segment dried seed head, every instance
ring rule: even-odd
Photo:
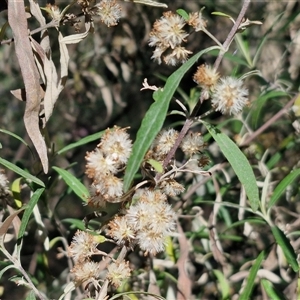
[[[128,221],[128,223],[136,232],[136,241],[142,250],[153,255],[164,250],[164,243],[167,236],[175,230],[176,220],[176,215],[169,204],[166,201],[166,195],[157,190],[153,191],[145,189],[139,192],[137,196],[139,198],[138,202],[130,207],[125,215]]]
[[[180,63],[182,64],[187,61],[188,55],[192,54],[192,52],[188,50],[183,47],[179,46],[176,46],[171,53],[163,57],[164,62],[168,65],[176,66],[176,65]]]
[[[210,158],[208,156],[204,155],[202,155],[198,160],[198,166],[201,168],[203,168],[207,166],[207,164],[208,166],[210,162]]]
[[[130,277],[131,271],[130,266],[129,268],[129,263],[130,262],[122,260],[124,261],[118,262],[120,261],[112,262],[107,268],[108,271],[106,277],[116,288],[120,287],[122,283],[124,283],[125,280]]]
[[[203,30],[207,25],[207,21],[203,19],[202,14],[202,10],[199,12],[194,12],[189,14],[189,18],[187,22],[188,24],[194,28],[196,32],[199,31]]]
[[[119,20],[121,17],[121,9],[120,5],[117,4],[115,0],[101,0],[93,9],[94,14],[100,16],[102,22],[108,26],[108,27],[117,25]]]
[[[94,236],[84,231],[78,230],[73,237],[70,247],[68,249],[68,255],[73,258],[76,263],[80,263],[89,260],[89,258],[97,252],[98,241],[97,240]]]
[[[188,56],[191,52],[187,50],[183,47],[181,47],[181,43],[186,41],[186,37],[189,35],[183,28],[186,24],[185,20],[180,16],[170,11],[164,13],[162,17],[154,23],[152,31],[150,33],[149,46],[156,47],[153,53],[152,58],[160,64],[163,58],[166,63],[170,65],[174,65],[185,62]],[[169,49],[173,50],[168,54],[163,57],[163,54]]]
[[[170,129],[166,130],[162,130],[157,136],[154,141],[152,145],[152,149],[153,158],[161,162],[164,158],[172,148],[174,145],[177,138],[178,138],[179,132],[173,129]]]
[[[216,111],[220,111],[223,114],[232,114],[236,115],[242,110],[244,106],[248,104],[248,90],[244,88],[242,80],[231,77],[225,77],[227,78],[222,78],[216,86],[214,92],[212,96],[212,104]]]
[[[87,262],[76,264],[74,267],[71,271],[72,274],[73,272],[74,278],[74,282],[76,286],[81,286],[79,285],[83,284],[87,285],[91,283],[96,287],[99,285],[98,282],[100,275],[101,271],[99,263],[94,262],[90,261],[85,261]]]
[[[203,89],[209,91],[213,91],[220,77],[218,72],[210,66],[208,65],[203,64],[198,67],[196,72],[193,77],[193,80]]]
[[[2,169],[0,169],[0,198],[5,198],[9,193],[8,180]]]
[[[181,143],[180,147],[185,154],[189,157],[204,150],[205,146],[206,146],[201,135],[201,133],[193,132],[189,132],[184,138]]]
[[[179,184],[176,180],[168,178],[169,179],[163,180],[165,181],[160,182],[159,187],[160,188],[162,192],[171,197],[175,197],[177,195],[181,194],[185,189],[183,185]]]
[[[182,29],[186,24],[185,20],[180,16],[169,11],[163,13],[163,17],[156,21],[153,26],[153,30],[151,31],[150,36],[149,45],[159,47],[171,47],[173,50],[177,46],[181,44],[182,42],[187,41],[185,39],[189,34]]]
[[[122,245],[126,244],[130,246],[133,246],[135,239],[135,230],[129,225],[127,217],[123,216],[117,216],[108,223],[108,229],[107,234],[116,241],[118,245]]]

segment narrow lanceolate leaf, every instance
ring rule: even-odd
[[[22,138],[19,136],[15,134],[14,133],[4,129],[0,129],[0,132],[4,133],[13,137],[16,139],[17,139],[23,143],[26,147],[29,147],[28,143]]]
[[[132,153],[129,159],[124,178],[124,189],[125,193],[129,189],[133,179],[146,153],[154,139],[161,129],[165,120],[170,102],[184,75],[202,55],[212,50],[220,49],[215,46],[206,49],[196,54],[185,63],[169,77],[163,89],[154,92],[153,97],[155,101],[151,106],[147,112],[138,131],[135,143],[134,142]]]
[[[21,245],[21,240],[23,237],[28,223],[31,215],[35,206],[40,198],[45,189],[43,188],[39,188],[33,193],[29,202],[28,205],[27,205],[23,215],[19,232],[18,237],[18,248],[20,251]]]
[[[45,187],[45,185],[41,180],[25,171],[17,166],[2,158],[0,158],[0,164],[1,164],[11,170],[20,175],[24,178],[37,184],[43,187]]]
[[[260,253],[260,254],[257,258],[251,269],[248,277],[247,282],[242,293],[241,294],[239,298],[239,300],[248,300],[253,298],[251,296],[255,282],[257,275],[257,273],[260,268],[262,262],[265,258],[267,254],[265,250]]]
[[[204,122],[203,123],[219,146],[225,157],[226,157],[237,176],[244,187],[250,203],[252,209],[255,211],[259,208],[259,194],[254,173],[247,159],[235,143],[226,135],[217,130],[217,129],[208,123]]]
[[[34,145],[41,160],[44,172],[48,174],[48,165],[47,148],[39,128],[39,114],[41,97],[40,99],[40,92],[39,73],[35,64],[33,53],[28,36],[28,27],[24,3],[24,1],[8,1],[8,20],[13,33],[16,54],[20,67],[25,86],[26,96],[26,106],[24,116],[24,123],[28,134]]]
[[[283,179],[276,187],[273,193],[269,203],[269,209],[273,207],[280,197],[284,192],[288,186],[289,185],[300,175],[300,169],[295,169],[297,170],[294,170]]]
[[[74,193],[78,196],[85,202],[86,202],[89,196],[89,193],[87,189],[77,178],[67,171],[63,169],[57,167],[53,167],[54,170],[61,176],[68,186],[72,189]]]
[[[86,137],[85,137],[78,141],[70,144],[66,146],[57,152],[58,156],[59,155],[68,151],[75,148],[82,146],[91,142],[93,142],[100,139],[104,132],[105,131],[102,131],[95,133]]]
[[[266,293],[269,299],[276,300],[285,300],[287,299],[281,291],[276,290],[272,283],[268,280],[266,279],[262,279],[261,282],[262,286]]]
[[[296,272],[299,270],[299,266],[297,260],[297,256],[294,249],[293,248],[290,243],[290,242],[284,233],[276,226],[272,226],[271,229],[274,237],[277,243],[281,248],[282,249],[287,261],[291,266],[294,271]]]
[[[168,6],[167,4],[156,1],[150,0],[131,0],[132,2],[137,3],[138,3],[142,4],[156,7],[160,7],[167,8]],[[124,0],[127,1],[131,1],[129,0]]]

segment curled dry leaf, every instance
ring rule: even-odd
[[[21,88],[23,89],[10,90],[11,94],[19,100],[22,101],[26,101],[26,93],[25,88]],[[44,98],[45,92],[45,87],[44,85],[40,85],[40,101]]]
[[[78,43],[87,37],[89,33],[93,31],[93,23],[91,22],[86,22],[85,24],[86,30],[85,32],[71,35],[64,37],[60,40],[61,43],[68,44],[74,44]]]
[[[40,92],[39,73],[35,63],[33,54],[28,36],[28,27],[24,3],[23,1],[8,1],[8,20],[13,33],[16,54],[20,67],[25,86],[26,96],[26,106],[24,116],[24,123],[28,134],[34,145],[41,160],[44,172],[48,174],[48,165],[47,148],[39,127],[39,119],[40,103],[41,97]]]
[[[69,57],[67,48],[65,44],[60,42],[62,36],[60,31],[58,37],[60,48],[60,60],[61,74],[62,75],[58,76],[57,71],[51,56],[47,55],[41,45],[33,39],[31,39],[32,48],[35,50],[36,63],[40,69],[40,73],[44,75],[42,77],[46,87],[44,101],[45,123],[47,122],[52,114],[55,104],[59,96],[65,85],[68,73],[68,67]]]
[[[1,225],[0,228],[0,237],[5,235],[7,232],[12,223],[17,215],[25,209],[25,207],[22,207],[22,208],[16,211],[14,211],[11,207],[10,210],[10,214]]]

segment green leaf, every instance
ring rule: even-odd
[[[281,248],[286,258],[288,263],[289,263],[295,272],[296,272],[299,270],[299,266],[297,260],[297,256],[294,250],[286,236],[277,226],[272,226],[271,229],[275,239],[277,243]]]
[[[280,197],[284,192],[289,185],[300,175],[300,169],[295,169],[297,170],[294,170],[285,177],[276,187],[273,193],[268,206],[268,209],[271,209],[276,203]]]
[[[217,130],[217,129],[208,123],[203,122],[207,129],[210,133],[219,146],[225,157],[226,157],[237,176],[244,187],[247,195],[250,202],[251,208],[255,211],[259,208],[259,194],[255,176],[251,167],[247,159],[235,143],[226,135]]]
[[[182,9],[178,9],[177,11],[176,9],[177,14],[178,14],[182,17],[183,17],[186,22],[189,18],[189,15],[186,11]]]
[[[256,101],[253,106],[251,110],[252,116],[252,121],[251,119],[252,127],[255,129],[259,127],[259,123],[260,117],[263,107],[266,103],[270,103],[267,100],[274,98],[281,97],[285,97],[289,96],[287,92],[281,91],[273,91],[275,90],[268,92],[267,93],[260,96]]]
[[[36,300],[36,298],[34,292],[35,291],[30,291],[28,295],[27,295],[25,300]]]
[[[67,171],[58,167],[52,167],[62,178],[66,183],[72,190],[75,194],[81,198],[86,203],[89,196],[89,192],[88,190],[77,178]]]
[[[174,263],[176,263],[176,259],[175,254],[174,245],[172,240],[170,236],[167,236],[165,240],[165,252],[168,258],[169,259]]]
[[[230,287],[228,282],[226,278],[222,272],[218,270],[214,269],[213,272],[216,277],[218,280],[218,281],[222,295],[222,299],[229,299],[230,293]]]
[[[67,146],[58,151],[57,154],[61,154],[77,147],[79,147],[94,141],[100,139],[104,132],[105,131],[101,131],[83,138],[82,139]]]
[[[231,16],[221,12],[213,12],[210,14],[214,15],[226,17],[230,19],[232,19],[232,17]]]
[[[286,300],[286,298],[283,293],[279,292],[281,291],[276,291],[276,290],[271,282],[266,279],[261,279],[261,283],[263,287],[263,288],[268,296],[269,299],[276,300]]]
[[[12,184],[11,186],[11,190],[13,194],[14,200],[15,203],[18,208],[20,208],[22,207],[21,192],[21,185],[22,177],[18,177],[20,178],[15,179]]]
[[[0,132],[4,133],[13,137],[22,142],[25,146],[29,148],[29,146],[27,142],[23,139],[17,135],[9,131],[4,129],[0,129]]]
[[[252,59],[250,55],[249,46],[247,42],[247,40],[243,40],[242,35],[240,34],[236,34],[235,36],[235,40],[238,47],[243,56],[247,62],[248,66],[250,69],[254,67]]]
[[[151,106],[147,112],[138,131],[136,139],[133,146],[132,153],[128,161],[128,162],[124,177],[124,191],[127,192],[138,169],[146,153],[154,139],[161,129],[165,120],[170,102],[184,75],[202,55],[212,50],[219,49],[217,46],[213,46],[202,51],[193,56],[169,77],[163,89],[154,92],[153,97],[155,101]]]
[[[162,173],[163,171],[163,167],[161,163],[153,159],[149,159],[148,161],[147,159],[147,163],[148,163],[157,171],[155,172]]]
[[[226,233],[227,231],[231,230],[236,227],[240,227],[241,226],[246,224],[244,223],[257,224],[258,226],[261,225],[265,225],[266,223],[267,222],[263,219],[259,218],[247,218],[233,223],[232,224],[222,231],[222,234]]]
[[[22,245],[22,239],[24,235],[30,217],[33,211],[33,210],[41,196],[45,189],[44,188],[40,188],[36,190],[32,195],[29,202],[26,207],[22,218],[20,229],[18,235],[18,242],[17,251],[19,255]]]
[[[24,178],[29,180],[43,187],[45,187],[45,185],[41,180],[25,171],[17,166],[2,158],[0,158],[0,164],[4,165],[6,167],[11,170],[20,175]]]
[[[253,61],[253,65],[256,66],[258,60],[259,60],[262,50],[266,48],[262,47],[264,46],[268,39],[271,32],[272,33],[274,29],[274,27],[275,27],[280,23],[282,18],[285,14],[285,12],[282,12],[273,19],[273,23],[271,25],[265,33],[263,37],[263,38],[260,39],[260,42],[256,49],[255,54]]]
[[[72,229],[79,229],[83,231],[87,230],[86,229],[85,223],[81,220],[80,220],[73,218],[67,218],[62,220],[62,223],[70,223],[72,225]]]
[[[254,285],[257,275],[257,273],[260,268],[260,266],[262,262],[265,258],[267,254],[266,250],[262,251],[255,261],[255,262],[251,268],[251,269],[248,276],[247,282],[242,293],[240,295],[239,300],[247,300],[252,299],[251,296]]]

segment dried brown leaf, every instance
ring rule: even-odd
[[[29,0],[30,6],[30,10],[32,15],[36,18],[40,25],[42,27],[46,26],[46,22],[45,18],[42,13],[39,5],[38,1],[33,0]],[[50,40],[49,36],[48,31],[49,30],[45,29],[41,31],[40,38],[41,39],[40,44],[44,50],[47,55],[50,56],[51,54]]]
[[[179,236],[178,238],[180,250],[180,256],[177,262],[178,272],[179,272],[177,288],[178,289],[177,296],[177,300],[187,300],[191,299],[191,294],[192,284],[191,280],[188,275],[186,269],[187,262],[188,260],[189,248],[187,240],[185,235],[179,223],[178,224],[178,230]]]
[[[11,94],[19,100],[22,101],[26,101],[26,93],[25,88],[21,88],[23,89],[10,90]],[[45,92],[44,89],[45,91],[45,87],[44,85],[40,85],[40,99],[41,101],[44,96]]]
[[[160,290],[157,283],[156,276],[153,270],[150,270],[149,275],[149,283],[148,290],[147,292],[152,294],[159,295],[160,295]],[[153,296],[148,295],[147,299],[150,300],[155,300],[158,298]]]
[[[86,31],[82,33],[75,34],[64,37],[61,39],[61,43],[68,44],[74,44],[78,43],[87,37],[89,33],[93,31],[93,27],[91,22],[86,22]]]
[[[16,216],[26,208],[24,207],[16,211],[14,211],[11,207],[10,214],[1,225],[0,228],[0,236],[4,236],[7,232],[13,221]]]
[[[41,160],[44,172],[48,174],[48,165],[47,148],[44,140],[41,134],[39,126],[40,94],[39,72],[35,64],[34,58],[30,43],[28,36],[28,27],[25,10],[25,6],[23,1],[8,1],[8,20],[13,33],[15,46],[16,55],[20,66],[22,75],[24,82],[26,94],[26,106],[24,116],[24,121],[27,132],[33,143]]]
[[[55,104],[59,96],[65,85],[68,73],[68,66],[69,58],[68,51],[64,43],[60,43],[60,57],[61,77],[58,76],[55,64],[50,56],[46,54],[44,50],[39,43],[32,39],[31,40],[32,46],[35,51],[36,58],[36,62],[40,70],[40,73],[44,75],[42,77],[46,87],[44,101],[45,123],[47,122],[52,114]],[[59,43],[62,36],[59,31]]]

